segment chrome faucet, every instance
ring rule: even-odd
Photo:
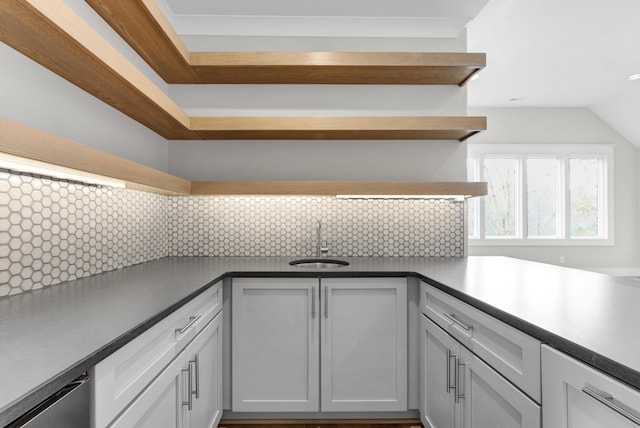
[[[316,255],[318,257],[325,257],[328,255],[328,251],[329,251],[328,247],[322,245],[322,223],[318,219],[317,224],[317,234]]]

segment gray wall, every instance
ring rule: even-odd
[[[602,267],[637,267],[639,254],[637,246],[638,232],[638,149],[622,137],[587,108],[472,108],[469,114],[486,115],[488,122],[488,130],[470,139],[470,143],[486,143],[507,144],[511,143],[554,144],[570,143],[585,144],[614,144],[614,222],[615,234],[613,246],[542,246],[528,247],[506,246],[469,246],[468,255],[503,255],[561,265],[560,258],[564,257],[565,265],[573,267],[595,268]]]

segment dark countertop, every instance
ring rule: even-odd
[[[0,299],[0,426],[5,425],[131,340],[214,283],[227,276],[339,276],[415,276],[564,352],[597,368],[640,390],[640,282],[596,273],[501,257],[437,258],[346,258],[352,265],[343,268],[320,270],[290,267],[287,262],[293,258],[238,258],[170,257],[7,298]]]

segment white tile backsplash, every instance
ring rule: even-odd
[[[464,255],[464,203],[450,200],[349,200],[326,197],[237,197],[233,196],[185,197],[166,196],[125,189],[102,187],[0,171],[0,297],[19,293],[167,256],[313,256],[316,250],[316,223],[321,220],[324,240],[331,256],[442,256],[459,257]]]

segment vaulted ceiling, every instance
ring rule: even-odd
[[[483,71],[481,77],[469,87],[469,102],[470,106],[531,107],[588,107],[632,143],[640,147],[640,122],[636,113],[640,110],[640,80],[628,81],[629,76],[640,72],[640,3],[636,0],[616,0],[612,1],[594,0],[491,0],[468,27],[468,50],[487,52],[488,67]]]

